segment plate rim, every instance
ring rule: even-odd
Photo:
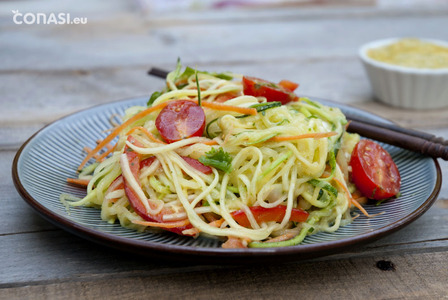
[[[23,143],[15,155],[12,166],[12,177],[15,188],[28,205],[32,207],[42,217],[54,225],[77,236],[108,247],[145,256],[155,256],[184,261],[190,259],[204,263],[251,263],[262,258],[266,261],[284,260],[299,260],[313,258],[340,252],[350,247],[356,247],[376,240],[393,233],[413,222],[426,212],[436,201],[442,185],[442,175],[440,166],[436,158],[432,158],[436,173],[436,182],[430,195],[419,207],[409,214],[383,227],[358,235],[327,242],[299,245],[290,247],[270,248],[229,249],[217,248],[210,248],[180,245],[174,245],[128,238],[96,230],[80,224],[67,218],[60,216],[49,209],[31,196],[22,183],[19,175],[18,166],[22,154],[27,145],[39,135],[45,129],[65,119],[102,106],[117,105],[122,102],[132,102],[144,99],[148,97],[134,97],[92,106],[66,115],[46,125],[37,131]],[[370,112],[345,104],[317,97],[305,96],[313,99],[334,104],[342,108],[345,107],[387,120],[387,119]]]

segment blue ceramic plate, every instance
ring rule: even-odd
[[[307,237],[301,245],[282,248],[252,249],[221,249],[221,240],[205,237],[194,238],[180,236],[167,232],[138,232],[123,228],[118,224],[110,224],[101,220],[99,209],[80,207],[67,209],[59,200],[60,194],[65,193],[83,197],[86,191],[66,184],[66,177],[77,177],[76,169],[84,157],[83,147],[88,146],[94,149],[96,140],[104,138],[107,134],[103,132],[111,127],[110,119],[114,114],[121,115],[126,108],[135,105],[145,105],[147,98],[137,98],[94,107],[65,117],[45,127],[30,138],[17,153],[13,165],[13,178],[17,189],[27,203],[45,218],[56,225],[77,235],[95,242],[123,250],[145,255],[168,257],[183,260],[198,260],[217,263],[228,262],[247,262],[263,260],[295,260],[309,258],[339,252],[348,247],[372,241],[395,231],[407,225],[423,214],[435,201],[441,186],[441,170],[436,160],[394,146],[382,144],[384,148],[390,153],[397,165],[402,177],[401,197],[386,202],[379,206],[367,205],[366,210],[371,214],[386,212],[370,219],[362,215],[346,226],[333,233],[320,233]],[[318,100],[325,104],[339,107],[344,112],[349,112],[365,119],[389,122],[377,116],[348,106],[322,100]]]

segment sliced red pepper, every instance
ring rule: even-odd
[[[291,92],[294,92],[299,86],[300,85],[296,83],[288,80],[281,80],[278,85]]]
[[[152,222],[167,223],[163,221],[163,215],[171,213],[163,209],[160,213],[156,215],[150,215],[148,214],[144,205],[141,201],[134,189],[130,186],[123,175],[123,181],[125,193],[131,206],[137,214],[143,218],[144,220]],[[138,182],[141,166],[150,166],[155,159],[152,157],[141,161],[141,155],[126,145],[124,152],[126,154],[129,164],[131,172]],[[176,233],[180,235],[184,235],[182,232],[185,230],[193,228],[191,224],[180,227],[172,228],[164,228],[167,230]],[[136,146],[140,147],[142,146],[136,139],[129,135],[128,141]]]
[[[266,208],[259,206],[249,207],[257,223],[268,222],[273,221],[277,222],[281,222],[285,216],[286,210],[286,206],[282,205],[277,206],[272,208]],[[251,227],[250,223],[245,212],[243,210],[239,210],[231,213],[232,216],[238,224],[244,227]],[[303,210],[297,208],[293,208],[291,214],[290,221],[299,222],[304,222],[308,219],[309,213]]]

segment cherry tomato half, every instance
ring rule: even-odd
[[[377,200],[381,200],[389,198],[398,194],[400,189],[401,181],[399,170],[388,152],[375,142],[370,140],[360,140],[354,148],[350,162],[350,166],[352,167],[352,180],[363,195],[368,198]]]
[[[195,136],[202,136],[205,126],[206,120],[204,111],[199,105],[191,101],[185,100],[178,100],[170,103],[165,107],[161,111],[156,119],[155,125],[164,140],[170,143]]]
[[[243,91],[245,95],[250,95],[256,97],[265,97],[268,102],[277,101],[281,102],[283,104],[293,101],[297,101],[299,97],[292,92],[297,87],[295,83],[288,81],[283,81],[282,85],[277,84],[261,79],[253,77],[244,76],[242,80],[243,86]]]

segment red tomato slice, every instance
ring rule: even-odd
[[[159,214],[155,215],[149,215],[147,212],[145,207],[138,196],[135,190],[131,187],[123,175],[123,182],[125,193],[131,206],[137,214],[141,216],[144,220],[152,222],[164,223],[163,218],[163,214],[171,213],[163,209]],[[137,153],[127,146],[126,146],[124,150],[129,163],[130,169],[134,177],[138,180],[141,168],[145,166],[149,166],[156,159],[153,157],[151,157],[142,161],[141,159],[141,155]],[[180,235],[184,235],[182,232],[187,229],[191,229],[193,225],[189,224],[181,227],[171,228],[164,228],[167,230],[176,233]],[[141,147],[142,145],[136,140],[132,136],[128,136],[128,141],[137,146]]]
[[[363,195],[368,198],[372,199],[381,200],[389,198],[398,194],[401,183],[401,179],[399,171],[390,154],[374,141],[363,139],[357,143],[353,151],[350,163],[351,168],[352,166],[352,180]]]
[[[183,139],[195,136],[202,136],[205,126],[206,119],[205,118],[205,114],[202,108],[197,104],[191,101],[185,100],[178,100],[170,103],[162,109],[157,118],[155,123],[156,127],[163,138],[163,139],[169,143],[175,142]]]
[[[259,206],[254,206],[249,208],[253,214],[255,219],[258,223],[271,221],[280,222],[282,221],[285,215],[286,211],[286,206],[282,205],[277,206],[272,208],[266,208]],[[250,223],[245,212],[243,210],[239,210],[231,213],[232,217],[234,218],[237,223],[244,227],[250,227]],[[304,222],[307,220],[309,213],[297,208],[293,208],[291,214],[290,221],[299,222]]]
[[[265,80],[253,77],[244,76],[242,80],[243,86],[243,91],[245,95],[250,95],[256,97],[265,97],[268,102],[278,101],[284,104],[294,101],[298,101],[298,96],[293,93],[289,88],[292,88],[292,84],[287,88]]]
[[[199,161],[193,158],[182,156],[183,159],[192,167],[201,172],[205,174],[209,174],[213,173],[213,172],[212,168],[203,164]]]

